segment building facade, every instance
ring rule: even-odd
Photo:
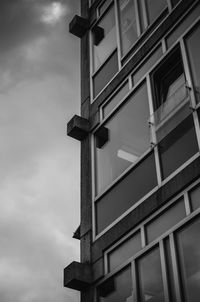
[[[80,238],[81,256],[81,263],[73,262],[64,269],[64,285],[81,291],[81,302],[199,302],[200,292],[200,103],[200,1],[190,0],[81,0],[81,16],[75,16],[70,25],[70,31],[81,39],[81,116],[74,116],[68,124],[68,135],[81,141],[81,224],[74,236]]]

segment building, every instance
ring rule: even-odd
[[[74,236],[80,238],[81,252],[81,263],[73,262],[64,269],[64,285],[81,291],[81,302],[199,302],[200,292],[200,103],[200,0],[97,0],[93,1],[81,0],[81,16],[75,16],[70,25],[70,32],[81,38],[81,116],[74,116],[68,124],[68,135],[81,141],[81,224]]]

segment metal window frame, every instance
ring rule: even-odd
[[[155,188],[140,200],[132,207],[126,211],[112,223],[96,236],[95,217],[95,204],[97,200],[119,181],[119,179],[129,172],[129,170],[133,168],[134,164],[127,169],[102,192],[95,197],[95,169],[94,152],[95,154],[94,145],[94,139],[93,139],[92,148],[92,155],[93,153],[92,162],[92,177],[93,183],[92,187],[93,205],[93,239],[94,241],[100,237],[106,232],[114,225],[124,217],[144,200],[160,187],[167,183],[169,181],[183,169],[187,166],[193,161],[200,156],[200,151],[195,154],[182,165],[168,176],[168,177],[162,180],[161,179],[160,161],[157,147],[155,144],[154,149],[158,181],[158,187]],[[185,42],[187,35],[191,34],[200,21],[200,17],[191,24],[191,25],[179,38],[163,55],[151,68],[138,83],[134,86],[131,79],[133,72],[128,76],[129,82],[132,88],[122,100],[100,124],[95,130],[92,135],[94,138],[95,131],[105,123],[114,115],[117,113],[121,105],[127,101],[131,94],[135,92],[140,85],[147,79],[147,82],[149,82],[149,77],[151,73],[165,58],[178,44],[180,45],[181,55],[182,56],[184,69],[187,81],[192,86],[191,74],[189,68],[189,59],[186,52],[186,47]],[[193,112],[193,117],[198,144],[200,150],[200,123],[196,111]],[[149,99],[151,98],[150,94],[151,88],[151,84],[148,89],[148,93]],[[152,108],[152,100],[149,100],[149,108]],[[163,39],[166,39],[169,33],[167,33]],[[126,78],[121,85],[128,79]],[[200,107],[199,103],[196,109]],[[155,49],[158,45],[155,46],[154,51]],[[150,152],[150,148],[149,150],[146,152]],[[139,159],[142,160],[142,157]],[[146,156],[146,154],[143,155]]]
[[[169,285],[166,266],[167,268],[166,250],[164,246],[164,240],[169,237],[169,243],[171,255],[171,259],[173,268],[173,274],[175,282],[175,293],[177,302],[181,302],[181,293],[180,274],[180,270],[178,266],[177,257],[177,252],[175,240],[175,235],[181,228],[185,227],[198,217],[200,218],[200,208],[192,212],[169,230],[147,245],[134,255],[116,268],[111,272],[105,271],[105,275],[101,280],[97,282],[97,286],[101,284],[106,280],[111,277],[113,277],[127,266],[131,264],[132,274],[132,284],[134,296],[134,301],[138,302],[138,296],[137,289],[138,291],[137,281],[138,283],[136,263],[138,259],[147,253],[157,245],[159,249],[160,255],[164,294],[166,302],[170,302],[169,291]],[[152,220],[155,215],[159,215],[166,207],[170,207],[171,204],[176,202],[181,196],[184,198],[183,203],[190,191],[200,184],[200,179],[198,179],[175,197],[175,198],[170,201],[170,204],[166,205],[161,209],[155,213],[145,221],[143,222],[141,227],[146,225],[148,221]],[[104,254],[104,260],[110,251],[115,248],[124,241],[127,240],[127,235],[110,248]],[[132,233],[137,232],[139,227],[136,227]],[[190,204],[192,202],[189,200]]]

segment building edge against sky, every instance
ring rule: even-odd
[[[70,32],[81,39],[81,116],[75,116],[68,122],[68,135],[81,141],[81,223],[74,236],[80,240],[81,262],[73,262],[64,269],[64,286],[79,290],[81,294],[81,302],[144,302],[198,302],[200,294],[200,245],[199,241],[200,227],[200,47],[200,1],[188,0],[99,0],[93,1],[81,0],[81,16],[75,16],[69,26]]]

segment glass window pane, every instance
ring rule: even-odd
[[[103,2],[104,3],[100,5],[99,8],[99,15],[102,15],[106,10],[109,6],[111,4],[112,0],[107,0]]]
[[[128,93],[129,89],[129,84],[127,80],[120,89],[110,100],[103,108],[103,117],[106,117],[115,107],[125,96]]]
[[[172,4],[172,6],[174,6],[181,1],[179,0],[171,0]]]
[[[193,211],[199,208],[200,206],[200,186],[197,187],[190,192],[190,197],[192,209]]]
[[[138,160],[138,159],[150,146],[150,136],[148,123],[149,113],[148,100],[146,84],[143,84],[130,98],[128,102],[126,102],[118,113],[98,131],[97,131],[95,136],[96,140],[96,193],[98,194],[117,178],[117,177],[131,165]],[[102,139],[103,132],[108,134],[106,138]]]
[[[133,75],[132,78],[134,85],[148,72],[157,61],[161,58],[162,54],[162,50],[160,46],[151,54],[151,55],[143,64]]]
[[[138,260],[138,268],[139,280],[140,302],[150,301],[153,302],[164,302],[163,280],[162,279],[161,265],[159,249],[157,248],[156,248]]]
[[[189,58],[190,62],[191,70],[194,83],[195,91],[197,102],[200,102],[200,54],[200,23],[197,28],[195,30],[189,37],[186,41],[187,45]]]
[[[174,205],[164,211],[164,213],[161,213],[159,217],[156,218],[152,221],[146,225],[146,229],[147,239],[148,243],[149,243],[164,233],[176,224],[185,217],[185,209],[183,200],[181,199]]]
[[[162,140],[159,144],[159,152],[161,164],[162,175],[164,179],[177,169],[196,153],[198,152],[198,147],[194,125],[192,116],[191,115],[181,123]]]
[[[116,47],[116,30],[115,21],[114,6],[112,6],[100,22],[92,29],[93,39],[93,57],[94,63],[93,61],[94,71],[95,71],[100,67],[114,50]]]
[[[118,71],[118,62],[117,51],[115,51],[99,70],[97,72],[94,76],[93,79],[93,88],[94,98],[99,93]]]
[[[122,264],[128,259],[137,253],[141,248],[141,239],[140,232],[138,232],[132,236],[133,237],[129,238],[124,242],[118,246],[112,251],[108,254],[108,267],[109,271],[111,271],[115,268],[121,264]]]
[[[131,274],[131,268],[129,265],[129,267],[119,273],[113,277],[106,281],[101,285],[98,288],[98,297],[99,297],[98,301],[101,302],[126,302],[133,301],[132,277]]]
[[[119,0],[119,6],[120,26],[120,30],[122,51],[122,55],[124,55],[130,48],[135,42],[138,38],[137,27],[136,14],[135,10],[134,1],[132,0]]]
[[[179,258],[181,270],[181,275],[184,288],[185,291],[184,296],[187,302],[199,302],[200,292],[200,242],[199,238],[200,230],[200,218],[191,224],[186,227],[177,234],[177,238],[179,255],[178,260]]]
[[[199,16],[200,14],[200,5],[197,5],[190,14],[177,26],[175,28],[169,35],[166,40],[167,44],[167,47],[170,48],[180,37],[190,26]]]
[[[148,19],[149,24],[153,23],[153,22],[161,13],[167,6],[167,4],[166,0],[161,0],[157,1],[153,0],[146,0],[146,5],[147,9]]]
[[[173,270],[174,270],[172,262],[172,257],[170,247],[169,237],[167,237],[164,242],[165,251],[166,265],[168,285],[168,292],[170,300],[168,301],[173,302],[177,302],[176,295],[176,290],[174,277]]]
[[[96,202],[96,230],[97,234],[99,233],[120,216],[140,199],[153,189],[157,184],[157,179],[155,163],[154,153],[152,152],[143,160],[137,165],[127,174],[111,189]],[[123,193],[126,192],[126,194]]]

